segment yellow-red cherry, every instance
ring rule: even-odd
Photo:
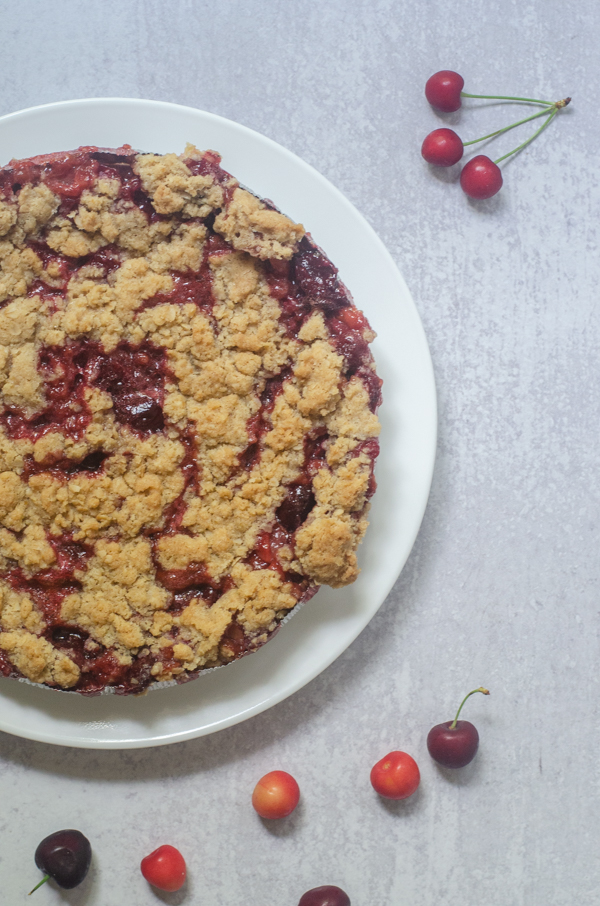
[[[464,145],[457,133],[450,129],[446,128],[441,128],[435,130],[427,135],[423,142],[421,150],[422,157],[429,163],[436,166],[449,167],[455,164],[462,158],[464,151]]]
[[[394,800],[406,799],[415,793],[420,783],[420,773],[416,761],[407,753],[400,751],[392,751],[373,766],[370,776],[372,786],[379,795]]]
[[[292,775],[284,771],[276,770],[264,775],[257,783],[252,796],[252,804],[255,810],[264,819],[279,819],[287,816],[293,812],[299,802],[300,792],[298,784]]]
[[[151,885],[163,891],[172,892],[179,890],[185,882],[187,873],[185,860],[179,850],[170,845],[162,845],[143,859],[140,866],[142,874]]]
[[[437,72],[428,79],[425,88],[425,94],[428,101],[435,108],[443,112],[452,112],[458,110],[462,104],[461,93],[464,83],[464,78],[459,74],[450,70],[443,70]]]

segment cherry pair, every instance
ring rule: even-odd
[[[35,863],[46,875],[30,892],[30,895],[51,878],[63,889],[71,889],[81,884],[87,875],[91,863],[92,853],[90,842],[79,830],[67,829],[52,833],[39,844],[35,853]],[[184,884],[186,877],[186,866],[183,856],[174,846],[163,845],[141,860],[141,871],[145,879],[151,884],[161,890],[171,892],[179,890]]]
[[[462,708],[469,697],[478,692],[489,696],[489,691],[481,686],[467,694],[460,705],[454,720],[433,726],[427,737],[427,746],[430,756],[441,765],[448,768],[461,768],[470,763],[478,752],[479,736],[476,728],[472,723],[458,719]],[[417,763],[408,753],[393,750],[373,767],[370,775],[372,785],[379,795],[394,800],[402,800],[408,798],[416,792],[420,782],[420,773]]]
[[[544,123],[535,133],[513,150],[493,161],[485,155],[479,155],[469,161],[462,170],[460,179],[461,187],[466,194],[475,199],[488,199],[499,191],[503,183],[502,174],[498,164],[530,143],[541,131],[546,128],[559,111],[570,103],[571,98],[553,102],[530,98],[506,96],[492,96],[471,94],[463,91],[464,79],[457,73],[447,69],[436,73],[426,82],[425,92],[427,99],[432,106],[443,112],[453,112],[460,108],[463,97],[513,101],[542,105],[542,109],[534,114],[475,140],[463,142],[456,132],[447,128],[436,129],[427,136],[422,145],[421,154],[428,163],[438,166],[449,167],[461,160],[465,147],[492,138],[517,126],[541,116],[546,116]]]

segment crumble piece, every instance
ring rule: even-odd
[[[180,213],[189,217],[206,217],[223,203],[223,190],[209,175],[193,175],[183,160],[174,154],[167,154],[163,156],[147,154],[138,156],[134,169],[140,175],[143,187],[151,199],[155,210],[160,214],[169,214]]]
[[[38,637],[24,630],[8,632],[0,632],[0,649],[8,655],[12,664],[29,680],[36,683],[52,684],[65,689],[73,687],[78,681],[80,674],[79,668],[67,655],[57,652],[53,646],[42,637]]]
[[[261,259],[279,258],[287,260],[291,258],[304,234],[304,228],[283,215],[279,212],[268,208],[252,194],[238,187],[233,194],[233,198],[224,211],[219,214],[215,220],[214,229],[220,234],[237,250],[248,252]]]

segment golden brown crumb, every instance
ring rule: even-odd
[[[279,212],[266,208],[264,204],[252,194],[238,187],[234,192],[232,200],[223,212],[216,217],[214,227],[235,249],[247,252],[261,259],[277,258],[289,259],[296,249],[299,241],[304,234],[304,229],[300,224],[295,224]]]

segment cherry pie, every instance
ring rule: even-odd
[[[375,335],[339,280],[336,269],[300,226],[246,190],[220,166],[220,155],[188,146],[182,156],[138,153],[125,146],[114,150],[91,147],[16,161],[0,170],[0,674],[70,691],[138,693],[153,683],[194,678],[201,670],[230,662],[264,644],[293,607],[311,597],[322,583],[340,588],[357,578],[356,549],[367,525],[365,514],[373,491],[381,384],[368,345]]]

